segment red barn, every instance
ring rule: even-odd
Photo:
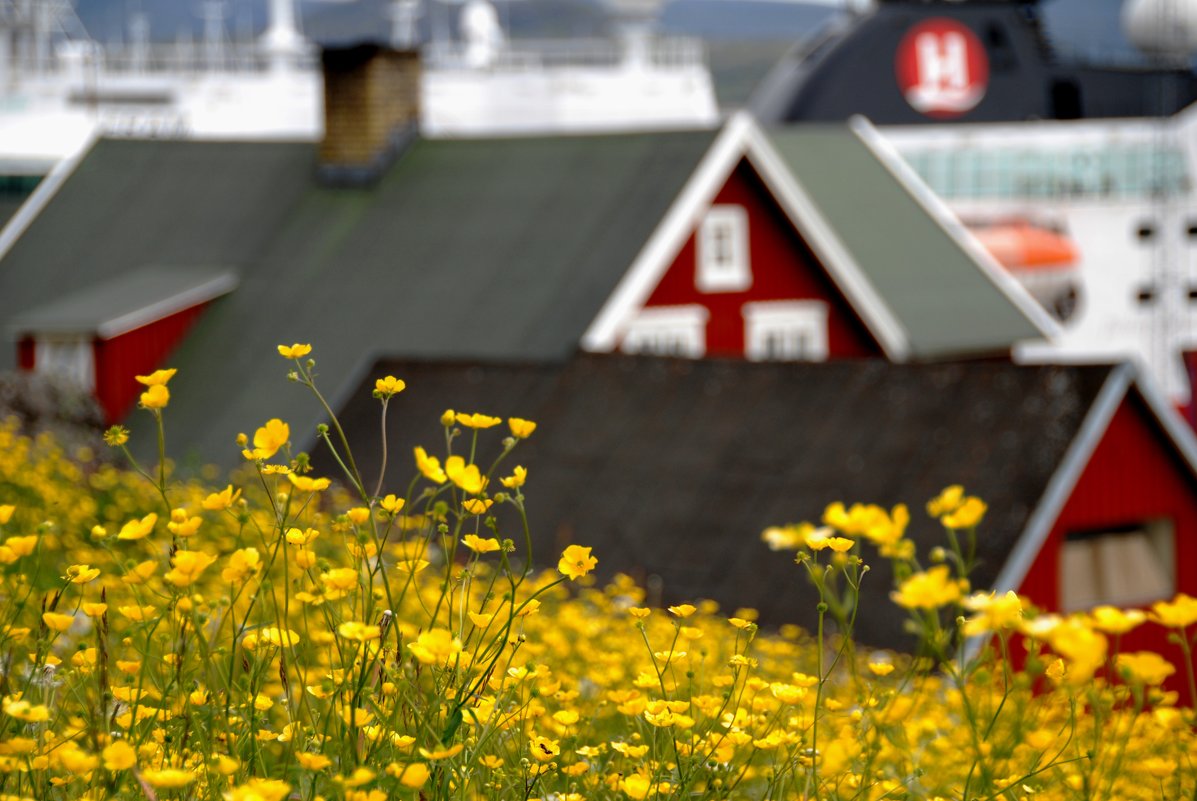
[[[17,340],[19,365],[22,369],[64,374],[95,394],[109,423],[122,419],[135,403],[141,388],[131,378],[139,374],[147,374],[158,368],[181,341],[211,301],[233,290],[237,282],[235,274],[227,270],[149,268],[136,270],[109,281],[60,295],[57,299],[18,316],[11,325]]]

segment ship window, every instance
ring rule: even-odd
[[[1140,288],[1137,293],[1137,299],[1140,304],[1146,305],[1154,302],[1156,298],[1156,291],[1154,285],[1148,285]]]
[[[42,374],[62,376],[90,392],[95,388],[95,381],[93,350],[91,339],[82,337],[44,338],[39,337],[35,340],[34,351],[34,371]]]
[[[1115,530],[1076,532],[1067,535],[1061,549],[1059,585],[1061,610],[1065,612],[1084,610],[1103,604],[1127,607],[1140,606],[1162,598],[1170,598],[1175,592],[1175,548],[1173,523],[1166,519]]]
[[[621,349],[624,353],[700,358],[705,354],[705,330],[709,313],[705,307],[697,305],[643,308],[629,324],[622,340]]]
[[[1190,285],[1187,292],[1187,296],[1190,302],[1197,302],[1197,286]]]
[[[1193,221],[1189,221],[1187,225],[1186,230],[1186,236],[1191,239],[1197,238],[1197,222]]]
[[[754,361],[825,361],[828,356],[827,303],[815,300],[746,303],[743,309],[745,324],[745,356]]]
[[[1073,81],[1069,80],[1057,80],[1052,83],[1051,92],[1053,118],[1063,120],[1080,119],[1082,115],[1080,87]]]
[[[1136,235],[1138,239],[1146,241],[1154,237],[1155,233],[1155,226],[1150,222],[1144,222],[1139,224],[1136,230]]]
[[[696,287],[703,292],[720,292],[741,291],[751,287],[752,279],[749,260],[748,215],[743,207],[732,205],[714,205],[707,213],[700,225],[697,238],[697,258]]]

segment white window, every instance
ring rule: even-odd
[[[701,292],[722,292],[741,291],[750,287],[752,283],[750,264],[748,234],[748,215],[743,207],[732,205],[715,205],[710,208],[699,226],[696,245],[697,255],[696,286]]]
[[[35,341],[34,358],[34,370],[39,373],[65,376],[86,390],[91,391],[95,389],[95,378],[93,348],[90,338],[77,337],[47,338],[38,337]]]
[[[745,356],[754,361],[824,361],[828,358],[827,303],[815,300],[745,303],[743,309],[745,324]]]
[[[1109,532],[1090,532],[1068,535],[1061,550],[1060,569],[1060,605],[1063,612],[1086,610],[1098,605],[1140,606],[1159,599],[1172,597],[1175,592],[1175,561],[1174,528],[1170,520],[1159,520],[1131,529]]]
[[[645,354],[699,358],[705,354],[705,331],[709,313],[705,307],[697,305],[660,307],[642,309],[627,327],[621,347],[624,352]]]

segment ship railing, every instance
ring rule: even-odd
[[[61,51],[39,63],[31,58],[14,58],[10,63],[19,76],[79,76],[84,78],[97,75],[195,75],[216,73],[239,74],[267,73],[273,66],[272,56],[256,42],[224,43],[217,49],[201,41],[168,43],[144,46],[112,44],[102,46],[92,42],[74,42],[71,48]],[[290,58],[296,70],[314,71],[318,65],[318,53],[312,48]]]
[[[433,42],[424,46],[423,53],[425,63],[431,68],[458,68],[483,67],[494,70],[529,71],[547,68],[612,68],[636,59],[658,69],[684,69],[704,66],[706,62],[705,48],[700,40],[687,37],[654,37],[635,43],[603,39],[518,39],[503,43],[481,57],[470,45],[460,42]]]

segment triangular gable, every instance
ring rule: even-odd
[[[600,352],[616,349],[631,318],[643,308],[741,160],[749,163],[769,188],[803,239],[809,243],[835,284],[891,361],[905,361],[909,351],[903,328],[823,218],[812,201],[790,175],[788,169],[749,116],[743,113],[732,116],[654,233],[582,338],[583,349]]]
[[[1167,452],[1175,458],[1173,463],[1186,473],[1190,481],[1197,485],[1197,439],[1154,387],[1133,363],[1125,363],[1112,372],[1088,411],[1082,424],[1030,517],[1024,530],[998,574],[993,588],[1000,592],[1021,589],[1083,478],[1086,471],[1118,415],[1127,411],[1127,406],[1135,401],[1141,402],[1142,417],[1162,441]]]
[[[689,307],[702,309],[705,319],[704,356],[719,358],[782,358],[815,360],[843,358],[874,358],[884,356],[882,349],[812,249],[793,224],[767,185],[745,157],[737,164],[713,200],[712,213],[687,240],[644,304],[642,316]],[[704,229],[718,213],[731,214],[739,224],[738,235],[742,240],[741,286],[715,288],[707,287],[709,234],[704,240]],[[787,321],[800,325],[802,353],[782,353]],[[768,337],[773,337],[772,354],[763,353]]]

